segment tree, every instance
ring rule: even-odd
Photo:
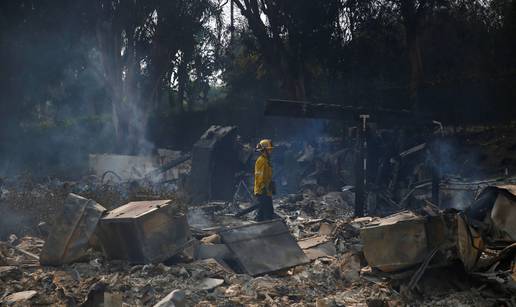
[[[182,106],[189,73],[188,65],[193,59],[199,33],[209,20],[205,17],[213,12],[211,2],[207,0],[194,1],[180,0],[169,1],[163,0],[144,1],[140,0],[115,2],[110,0],[101,0],[98,8],[97,37],[101,62],[101,72],[108,84],[113,108],[112,115],[119,146],[128,145],[127,151],[136,153],[148,147],[145,136],[147,123],[152,112],[156,111],[162,93],[172,86],[170,81],[175,73],[178,84],[178,102]]]
[[[417,110],[419,107],[419,102],[418,91],[424,79],[423,64],[420,42],[420,38],[425,20],[433,8],[434,1],[430,0],[398,0],[402,20],[405,30],[405,35],[410,73],[408,90],[409,94],[409,98],[412,103],[412,107]]]
[[[234,0],[235,4],[246,19],[249,26],[256,38],[260,47],[261,54],[267,67],[276,78],[281,81],[281,87],[287,97],[304,101],[310,95],[310,90],[307,86],[311,79],[310,66],[320,65],[333,40],[332,35],[337,24],[338,14],[341,5],[340,1],[331,0],[319,1],[271,0]]]

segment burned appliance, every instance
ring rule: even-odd
[[[235,174],[242,169],[239,160],[239,154],[236,144],[236,127],[211,126],[193,146],[192,159],[192,169],[188,184],[188,189],[194,202],[200,202],[208,200],[231,200],[235,192],[234,189],[236,182]]]
[[[127,260],[132,263],[153,263],[163,261],[173,256],[189,243],[191,236],[186,213],[186,206],[169,200],[157,200],[155,201],[143,201],[131,202],[113,210],[100,220],[98,230],[98,236],[103,250],[107,258]]]
[[[106,209],[91,199],[87,199],[75,194],[70,193],[67,197],[65,201],[62,213],[57,219],[47,239],[40,255],[40,263],[43,265],[60,265],[76,261],[84,256],[89,245],[89,239],[93,236],[99,220]]]

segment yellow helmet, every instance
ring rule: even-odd
[[[271,140],[269,139],[262,139],[256,146],[256,150],[259,151],[267,150],[270,151],[273,149],[273,145]]]

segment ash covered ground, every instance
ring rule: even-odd
[[[201,259],[189,248],[180,251],[171,258],[156,263],[133,264],[128,261],[110,259],[97,244],[91,243],[82,258],[71,263],[54,266],[41,265],[37,259],[56,221],[64,208],[67,195],[73,193],[95,201],[110,210],[132,201],[168,199],[175,203],[188,203],[188,220],[196,246],[221,245],[221,229],[253,224],[253,214],[242,217],[234,216],[238,211],[251,205],[250,199],[244,197],[228,201],[214,201],[192,202],[187,193],[178,182],[158,183],[144,180],[121,182],[91,175],[76,181],[61,181],[57,178],[40,181],[24,176],[3,179],[1,201],[2,219],[0,251],[0,282],[2,290],[0,299],[7,305],[68,306],[97,306],[102,303],[111,306],[153,306],[163,299],[177,306],[403,306],[489,306],[514,304],[514,259],[507,264],[500,260],[488,269],[469,271],[458,258],[425,267],[416,284],[412,284],[420,263],[396,272],[384,272],[369,264],[364,254],[364,242],[360,234],[362,228],[380,222],[384,216],[409,209],[419,216],[426,216],[428,211],[444,215],[445,210],[424,208],[417,196],[403,207],[395,208],[386,206],[384,212],[376,206],[367,217],[354,217],[355,194],[353,188],[340,181],[341,190],[336,190],[333,183],[314,181],[314,172],[310,171],[297,192],[273,197],[275,211],[309,259],[308,263],[252,277],[230,262],[213,258]],[[490,136],[492,129],[479,133],[468,132],[467,137],[461,135],[453,140],[469,145],[465,151],[451,153],[474,158],[461,159],[461,164],[442,185],[443,189],[459,180],[470,189],[472,184],[477,190],[502,183],[511,184],[511,176],[481,181],[477,176],[466,181],[464,175],[475,173],[505,174],[513,165],[512,152],[516,143],[511,140],[512,135],[496,133],[497,139]],[[309,163],[315,164],[318,159],[332,154],[314,151]],[[491,257],[501,251],[486,249],[481,258]],[[185,161],[181,168],[191,171],[191,161]],[[303,148],[297,155],[306,159],[307,149]],[[456,207],[467,208],[470,204],[459,203]],[[377,248],[380,255],[388,244]],[[176,295],[172,298],[165,298],[174,290]],[[478,160],[488,164],[479,167]],[[465,197],[454,200],[465,202]]]

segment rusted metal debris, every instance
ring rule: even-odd
[[[299,265],[309,263],[308,259],[290,233],[286,225],[280,220],[273,220],[264,222],[241,226],[221,231],[220,234],[222,240],[233,254],[241,267],[247,274],[254,276],[269,273]]]
[[[460,260],[466,272],[486,283],[497,283],[499,288],[513,291],[516,287],[516,280],[511,272],[514,272],[514,261],[516,253],[516,226],[516,185],[497,185],[485,187],[471,204],[458,204],[468,209],[464,211],[452,210],[445,211],[423,210],[424,216],[411,212],[403,212],[380,219],[361,228],[361,238],[364,245],[363,250],[365,258],[370,266],[385,272],[400,274],[407,273],[419,266],[412,276],[407,289],[413,290],[427,268],[453,264]]]
[[[303,250],[307,257],[312,261],[318,258],[330,256],[331,257],[335,256],[337,253],[335,246],[335,244],[331,241],[331,237],[325,235],[321,236],[317,236],[300,240],[298,243]]]
[[[372,223],[361,229],[360,235],[364,246],[364,254],[368,262],[371,266],[376,267],[385,272],[389,272],[398,270],[412,266],[423,261],[428,251],[427,241],[427,237],[424,218],[407,211],[405,211],[385,218],[376,223]]]
[[[237,131],[236,127],[232,126],[225,127],[219,126],[211,126],[193,146],[192,157],[192,167],[188,185],[188,189],[194,202],[198,202],[215,199],[220,200],[231,200],[234,194],[235,178],[235,174],[242,169],[239,160],[239,153],[236,145]]]
[[[156,201],[144,201],[132,202],[111,211],[100,220],[98,232],[101,246],[106,256],[112,259],[123,259],[133,263],[152,263],[164,261],[177,253],[191,241],[191,235],[186,216],[186,207],[181,204],[174,203],[170,200],[158,200]]]
[[[46,240],[39,258],[41,265],[59,265],[73,262],[83,257],[89,245],[89,241],[93,234],[97,226],[99,220],[106,209],[92,200],[84,198],[75,194],[69,194],[65,201],[63,211],[54,224],[49,236]]]
[[[511,241],[516,241],[516,185],[498,185],[500,186],[490,187],[485,190],[491,190],[496,194],[496,198],[494,202],[489,216],[488,217],[492,222],[492,223],[501,234],[500,240]]]
[[[385,272],[394,272],[406,269],[411,269],[424,262],[432,260],[434,264],[446,265],[455,260],[461,260],[467,272],[475,268],[481,251],[484,247],[481,237],[476,230],[472,228],[462,213],[451,212],[430,216],[423,216],[409,211],[405,211],[373,222],[361,228],[360,234],[363,244],[364,255],[370,266]]]

